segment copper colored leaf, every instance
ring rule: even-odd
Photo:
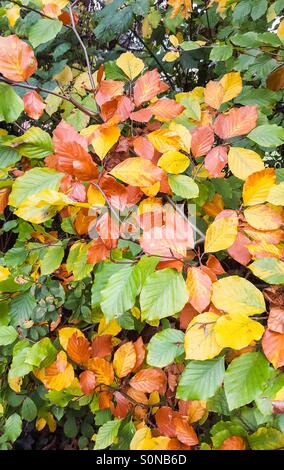
[[[81,373],[79,377],[80,386],[82,390],[85,395],[89,395],[94,391],[96,384],[96,380],[94,372],[90,371],[91,370],[86,370]]]
[[[213,126],[214,127],[214,131],[221,139],[225,140],[234,137],[246,134],[255,128],[257,124],[258,114],[257,107],[253,105],[249,106],[245,106],[238,108],[233,108],[226,113],[220,114],[216,119]]]
[[[191,142],[191,151],[194,157],[202,156],[207,154],[211,149],[213,145],[214,141],[214,133],[212,128],[210,125],[195,127],[191,132],[192,139]]]
[[[264,353],[269,361],[273,364],[274,368],[278,368],[284,366],[284,333],[278,333],[267,329],[263,337],[262,341],[262,345]]]
[[[15,35],[11,35],[6,37],[0,37],[0,73],[6,78],[13,81],[22,82],[28,79],[32,75],[33,75],[37,68],[37,62],[32,48],[25,42],[20,39]]]
[[[130,381],[131,387],[138,391],[149,393],[156,391],[161,394],[165,394],[166,385],[166,381],[167,381],[165,373],[161,369],[155,368],[151,368],[144,369],[136,373],[134,377]]]
[[[176,417],[173,419],[177,438],[184,444],[189,446],[193,446],[198,444],[199,442],[198,438],[193,428],[188,422],[186,418],[182,417]]]
[[[240,436],[231,436],[229,437],[223,441],[222,445],[220,446],[218,450],[237,450],[241,451],[246,450],[246,444],[244,438]]]
[[[155,415],[155,418],[158,429],[161,434],[168,437],[176,437],[176,432],[174,422],[174,418],[179,416],[179,413],[175,411],[170,407],[166,406],[161,406],[163,407],[160,407]]]
[[[24,111],[27,115],[33,119],[38,119],[42,116],[45,105],[41,96],[35,91],[31,91],[26,93],[23,97],[24,107]]]
[[[161,99],[150,105],[149,107],[152,112],[153,115],[154,113],[155,118],[161,121],[168,121],[175,118],[182,113],[182,112],[185,108],[174,100],[165,98],[166,99]]]
[[[284,88],[284,65],[281,65],[281,66],[271,72],[268,76],[266,82],[267,88],[271,89],[269,90],[277,91]]]
[[[224,90],[223,87],[220,82],[214,81],[209,81],[206,86],[204,92],[204,100],[207,105],[217,110],[218,110],[221,105],[223,101],[224,94]]]
[[[268,326],[269,330],[280,333],[284,334],[284,309],[280,307],[277,306],[273,306],[270,310],[268,320]]]
[[[95,358],[89,359],[87,366],[88,369],[95,373],[96,379],[97,384],[102,384],[111,385],[114,379],[114,374],[113,367],[111,363],[102,358],[97,357]]]
[[[134,101],[136,106],[138,106],[144,102],[149,101],[157,95],[163,92],[168,90],[169,86],[160,80],[160,76],[157,69],[155,69],[147,72],[136,81],[134,88]]]
[[[93,339],[91,348],[91,353],[92,357],[104,357],[110,355],[112,351],[112,343],[111,338],[112,340],[112,335],[110,334],[106,334],[99,336],[95,336]]]
[[[71,337],[68,342],[67,349],[67,353],[70,358],[71,359],[76,363],[80,365],[86,364],[88,360],[90,357],[90,346],[88,341],[85,337],[79,336],[78,336],[76,332],[71,336]]]
[[[189,301],[194,308],[200,313],[204,311],[209,304],[210,303],[212,282],[209,276],[198,267],[191,267],[188,272],[187,277],[186,283],[189,293]]]
[[[113,365],[116,375],[120,378],[126,377],[134,369],[136,362],[136,352],[134,347],[133,342],[129,341],[121,346],[117,349],[114,355],[113,361]]]

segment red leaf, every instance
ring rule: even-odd
[[[272,414],[283,414],[284,412],[284,401],[280,400],[273,400],[272,403]]]
[[[194,308],[190,303],[187,303],[182,310],[179,317],[180,327],[180,329],[186,330],[188,325],[195,316],[199,314],[200,313],[196,310]]]
[[[158,409],[158,410],[155,415],[156,425],[157,423],[158,431],[163,435],[169,437],[176,437],[176,431],[174,422],[174,418],[180,416],[178,412],[175,411],[171,408],[167,406],[163,406]]]
[[[45,105],[41,96],[35,91],[31,91],[24,94],[23,98],[24,106],[24,110],[27,115],[33,119],[38,119],[42,116]]]
[[[134,101],[136,106],[138,106],[144,102],[149,101],[157,95],[169,89],[168,85],[161,81],[160,76],[157,69],[153,69],[155,70],[148,71],[136,81],[134,88]]]
[[[113,393],[117,404],[116,405],[112,412],[112,414],[116,417],[120,419],[124,419],[127,415],[129,411],[132,407],[132,405],[127,398],[118,391]]]
[[[79,377],[80,386],[82,390],[85,395],[89,395],[94,391],[96,384],[95,374],[91,371],[90,370],[86,370],[81,373]]]
[[[217,146],[210,150],[208,154],[206,156],[204,162],[204,164],[206,168],[212,177],[218,177],[222,176],[221,172],[226,165],[228,160],[228,156],[227,154],[226,147],[224,146]]]
[[[229,112],[221,114],[217,117],[213,125],[214,131],[221,139],[225,140],[234,137],[246,134],[256,127],[257,123],[258,115],[257,107],[253,105],[254,106],[245,106],[238,108],[232,108]]]
[[[200,126],[195,128],[191,130],[192,139],[191,144],[191,151],[194,157],[202,156],[207,154],[213,146],[214,140],[214,133],[212,128],[209,124],[205,126]]]
[[[100,181],[100,186],[104,193],[108,199],[112,207],[121,211],[123,211],[126,206],[127,202],[127,190],[125,186],[117,181],[116,179],[109,175],[104,175]]]
[[[108,334],[105,335],[95,336],[92,342],[91,348],[91,353],[92,357],[100,357],[102,358],[111,354],[112,350],[112,335]]]

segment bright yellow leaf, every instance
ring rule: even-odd
[[[231,72],[229,73],[224,75],[220,81],[221,85],[222,85],[224,90],[224,94],[222,102],[224,103],[231,100],[240,94],[242,90],[242,80],[239,72]]]
[[[91,206],[104,206],[106,202],[105,198],[104,197],[100,191],[95,187],[92,185],[90,185],[87,192],[87,196],[88,202],[90,205]]]
[[[215,357],[220,353],[222,349],[216,341],[215,326],[219,316],[214,313],[207,312],[197,315],[190,323],[186,331],[184,344],[186,356],[186,359],[203,360],[211,359]]]
[[[273,186],[272,186],[269,192],[267,199],[267,201],[276,206],[284,206],[284,181],[283,181],[278,184]]]
[[[284,38],[284,19],[282,19],[278,27],[277,31],[277,35],[282,42],[283,42]]]
[[[178,59],[180,55],[181,54],[177,51],[169,51],[164,55],[163,60],[165,62],[169,62],[169,63],[174,61]]]
[[[264,170],[264,163],[260,155],[253,151],[249,149],[237,147],[230,147],[228,155],[228,161],[229,167],[233,175],[245,181],[251,174],[259,171]]]
[[[152,163],[152,162],[141,157],[131,157],[133,158],[128,158],[117,165],[110,173],[113,176],[124,182],[133,186],[137,186],[143,188],[149,188],[155,183],[160,181],[163,175],[163,171]],[[158,192],[156,191],[153,195],[154,195]]]
[[[20,6],[16,5],[6,10],[6,16],[8,20],[10,27],[14,27],[17,20],[20,16]]]
[[[152,144],[159,152],[164,153],[168,151],[173,151],[181,149],[182,145],[180,141],[180,137],[174,132],[168,129],[159,129],[154,131],[147,135],[148,139]]]
[[[120,56],[116,61],[117,66],[124,72],[127,77],[131,80],[135,79],[142,71],[144,68],[144,62],[140,59],[136,57],[133,53],[128,51],[120,55]]]
[[[114,336],[118,335],[121,330],[121,327],[115,319],[112,320],[108,323],[106,323],[106,320],[104,316],[100,321],[98,329],[98,335],[104,335],[109,334],[113,336]]]
[[[235,275],[220,279],[212,284],[212,301],[215,307],[230,314],[236,314],[240,313],[248,315],[252,315],[259,314],[265,311],[266,307],[263,295],[261,291],[255,287],[252,283],[245,279]]]
[[[111,126],[109,127],[101,127],[96,130],[94,136],[91,143],[96,153],[100,158],[102,160],[106,156],[108,152],[118,140],[120,136],[120,131],[119,127],[115,126]]]
[[[10,276],[10,272],[8,268],[1,266],[0,267],[0,282],[4,281]]]
[[[177,151],[168,151],[161,156],[158,162],[158,166],[159,166],[163,169],[169,173],[175,174],[179,174],[184,172],[188,167],[190,163],[190,162],[189,158],[185,155]]]
[[[141,448],[139,447],[144,440],[144,439],[148,439],[151,438],[151,431],[149,427],[145,426],[141,427],[143,428],[137,430],[132,439],[130,443],[130,450],[138,450]]]
[[[225,315],[219,318],[215,327],[216,338],[219,345],[225,348],[229,347],[233,349],[239,350],[249,345],[254,340],[258,341],[262,336],[265,329],[260,323],[249,318],[246,314],[239,313]]]
[[[275,171],[273,168],[266,168],[266,169],[253,173],[247,178],[244,184],[243,189],[243,202],[245,206],[251,206],[263,203],[267,200],[269,193],[271,189],[275,184],[276,180]]]
[[[176,124],[174,121],[170,123],[169,128],[172,131],[180,138],[181,145],[181,149],[187,152],[190,152],[192,138],[189,130],[184,126],[180,124]]]
[[[205,243],[205,252],[207,253],[214,252],[227,249],[235,242],[237,236],[238,228],[238,216],[234,213],[228,217],[222,217],[215,219],[211,225],[210,224],[206,232]]]

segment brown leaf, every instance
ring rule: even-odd
[[[112,350],[112,335],[108,334],[104,334],[106,335],[96,336],[94,337],[92,342],[91,349],[91,353],[92,357],[100,357],[102,358],[111,354]]]
[[[144,392],[149,393],[156,391],[163,395],[165,393],[167,380],[166,375],[162,369],[155,368],[151,368],[144,369],[136,373],[134,377],[130,380],[130,384],[135,390]]]
[[[90,395],[94,391],[96,384],[95,374],[91,371],[90,370],[86,370],[81,373],[79,377],[80,386],[82,390],[85,395]]]

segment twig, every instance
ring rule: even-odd
[[[42,87],[36,86],[15,82],[14,82],[3,77],[0,77],[0,82],[3,82],[15,87],[17,87],[32,90],[39,91],[56,96],[71,103],[72,104],[81,111],[85,114],[93,118],[97,115],[95,113],[82,105],[74,99],[71,97],[57,93],[48,89]]]
[[[72,28],[83,50],[85,56],[86,64],[87,65],[89,78],[92,89],[93,90],[96,88],[92,74],[91,66],[90,63],[88,55],[87,50],[76,28],[72,8],[73,7],[69,6],[69,12],[71,20]]]

